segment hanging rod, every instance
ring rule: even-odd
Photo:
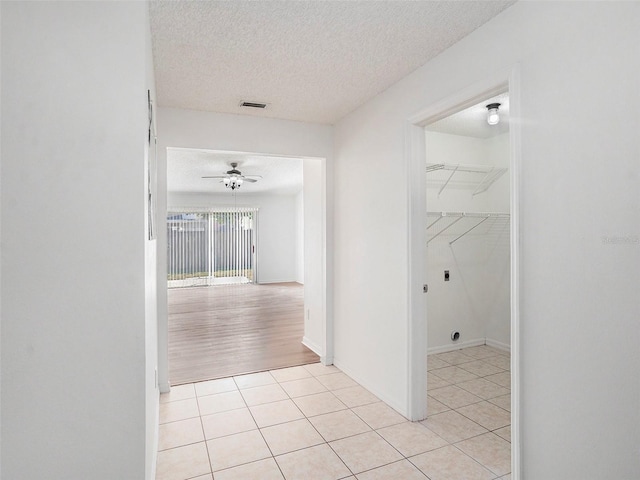
[[[455,224],[464,219],[474,220],[474,224],[470,228],[466,228],[464,232],[458,235],[451,241],[448,243],[451,245],[472,231],[486,221],[490,219],[498,220],[503,219],[510,220],[510,215],[506,213],[460,212],[427,212],[427,217],[438,217],[426,227],[428,231],[437,224],[437,223],[446,218],[450,218],[454,220],[437,233],[427,240],[427,244],[455,225]]]

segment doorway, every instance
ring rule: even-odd
[[[306,237],[307,223],[313,225],[317,220],[305,217],[306,203],[320,203],[304,189],[305,161],[317,160],[266,155],[180,148],[167,148],[167,237],[168,331],[168,357],[171,386],[317,362],[321,359],[304,341],[309,338],[307,324],[313,291],[319,287],[306,275],[307,258],[314,259]],[[231,175],[245,180],[234,184],[227,181]]]
[[[427,304],[428,371],[427,376],[427,420],[423,423],[476,460],[489,475],[502,476],[511,472],[510,275],[510,252],[509,111],[509,92],[501,92],[425,126],[427,237],[427,279],[430,289]],[[486,446],[490,446],[491,455],[487,454]]]
[[[410,245],[409,276],[409,294],[410,310],[409,327],[410,337],[408,409],[412,420],[426,419],[439,405],[427,401],[427,390],[436,387],[436,382],[427,380],[427,369],[457,367],[456,362],[467,358],[453,358],[458,352],[451,352],[449,364],[439,364],[433,354],[447,355],[443,350],[437,351],[438,338],[431,341],[428,334],[446,336],[447,348],[454,344],[477,349],[471,352],[481,356],[488,351],[496,355],[510,350],[510,358],[498,360],[505,385],[510,386],[510,398],[501,405],[509,410],[510,433],[505,436],[510,439],[511,472],[514,478],[519,478],[520,461],[519,398],[519,287],[520,283],[519,212],[520,156],[519,101],[519,70],[517,66],[508,72],[497,72],[491,77],[450,96],[407,119],[407,165],[409,172]],[[428,167],[442,171],[438,174],[446,176],[434,193],[428,194],[428,180],[427,163],[465,163],[459,159],[454,162],[429,162],[425,134],[425,127],[508,91],[511,122],[508,134],[508,172],[503,173],[503,179],[508,179],[508,224],[506,216],[500,217],[465,215],[464,208],[452,212],[435,206],[433,199],[429,204],[426,197],[438,194],[453,172],[447,167]],[[465,282],[469,280],[456,268],[463,255],[460,246],[481,235],[495,221],[496,230],[502,230],[502,238],[508,238],[509,261],[508,274],[505,280],[509,285],[508,311],[509,323],[508,339],[498,344],[486,345],[473,345],[473,340],[483,340],[471,338],[455,327],[435,333],[428,327],[431,313],[428,306],[433,298],[432,280],[450,286],[454,280]],[[445,233],[439,231],[445,229],[452,233],[450,223],[462,228],[462,222],[472,222],[455,236],[448,239],[446,244],[450,251],[456,267],[445,268],[442,264],[436,270],[437,276],[429,275],[428,246],[433,248]],[[425,212],[425,205],[438,214],[430,217]],[[476,187],[469,193],[487,195]],[[493,173],[485,172],[485,177],[491,180]],[[492,253],[488,247],[483,249],[487,255]],[[444,211],[458,215],[442,215]],[[454,252],[451,242],[457,245]]]
[[[167,214],[167,237],[168,251],[167,256],[168,288],[242,284],[255,282],[256,252],[258,208],[231,208],[214,207],[209,209],[203,208],[172,208]]]

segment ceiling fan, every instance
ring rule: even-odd
[[[239,189],[242,184],[246,181],[247,182],[254,183],[258,181],[263,176],[257,175],[244,175],[237,169],[238,163],[233,161],[230,165],[232,167],[231,170],[227,171],[226,175],[208,176],[204,176],[201,178],[217,178],[222,179],[221,182],[224,183],[227,188],[231,188],[232,190]]]

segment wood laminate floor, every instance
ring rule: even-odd
[[[254,284],[170,289],[168,293],[169,321],[169,373],[171,385],[176,385],[317,362],[320,358],[301,343],[304,332],[304,313],[303,286],[296,283],[258,285]]]

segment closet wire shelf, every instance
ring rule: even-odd
[[[455,238],[448,243],[452,245],[457,241],[473,231],[477,228],[483,226],[485,234],[493,231],[497,232],[501,232],[509,228],[510,216],[508,213],[491,213],[475,212],[471,213],[459,212],[427,212],[427,244],[446,232]]]
[[[429,163],[426,168],[427,176],[427,186],[434,187],[439,187],[438,198],[447,187],[458,188],[473,189],[472,196],[482,193],[488,190],[494,182],[500,178],[508,169],[506,168],[482,165],[447,164],[443,163]]]

